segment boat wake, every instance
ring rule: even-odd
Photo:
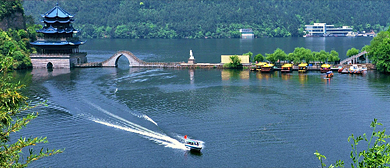
[[[121,117],[111,113],[97,105],[87,101],[86,102],[98,110],[104,113],[109,116],[113,117],[117,120],[115,123],[107,121],[106,120],[93,117],[89,117],[90,120],[96,123],[97,123],[118,129],[130,132],[135,133],[145,138],[155,142],[158,144],[163,145],[163,146],[175,149],[188,150],[182,142],[167,135],[163,133],[156,132],[139,125],[129,121]],[[141,117],[151,122],[157,126],[157,123],[152,120],[152,119],[145,115],[138,116]]]

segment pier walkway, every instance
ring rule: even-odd
[[[140,59],[133,54],[129,51],[128,51],[122,50],[124,51],[119,51],[112,56],[108,59],[102,62],[94,62],[74,65],[74,67],[80,68],[97,67],[117,67],[119,58],[123,56],[127,58],[129,62],[129,66],[132,67],[145,67],[166,68],[222,68],[224,64],[218,63],[202,63],[190,64],[183,62],[146,62]]]
[[[353,61],[353,63],[357,63],[357,59],[362,56],[368,53],[369,52],[364,51],[358,54],[347,58],[341,61],[340,60],[340,65],[342,65],[350,61]]]
[[[74,67],[79,68],[103,67],[117,67],[119,58],[123,56],[127,58],[129,62],[129,67],[140,67],[163,68],[186,68],[191,69],[204,68],[208,69],[219,68],[223,68],[223,63],[197,63],[193,64],[184,62],[146,62],[140,59],[133,54],[129,51],[122,50],[124,51],[119,51],[114,54],[106,60],[102,62],[94,62],[79,64],[75,64]],[[355,59],[355,61],[361,56],[368,53],[365,51],[353,56],[348,58],[340,62],[341,66],[347,62]],[[314,65],[310,67],[309,66],[308,71],[317,71],[320,69],[320,65]],[[251,63],[242,65],[249,68],[253,66]],[[298,66],[294,66],[292,70],[298,70]],[[375,69],[375,67],[371,68],[371,66],[367,65],[371,69]],[[338,70],[338,68],[332,68],[332,70]],[[280,68],[276,68],[275,70],[280,70]],[[348,65],[343,65],[346,66]]]

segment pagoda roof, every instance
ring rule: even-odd
[[[74,42],[68,41],[37,41],[29,43],[32,45],[39,46],[65,46],[69,45],[74,46],[82,45],[86,42],[84,41],[72,41]]]
[[[57,18],[55,17],[62,18],[73,18],[73,15],[72,15],[60,7],[58,6],[58,2],[55,7],[49,11],[45,13],[45,14],[41,16],[47,18]]]
[[[37,33],[52,34],[59,33],[57,34],[68,33],[76,33],[80,32],[78,30],[73,28],[72,26],[68,28],[62,29],[55,28],[50,25],[49,27],[45,27],[41,29],[36,31]]]
[[[49,20],[45,19],[47,20],[43,20],[40,22],[52,24],[57,22],[58,23],[70,23],[74,21],[73,19],[63,20]]]

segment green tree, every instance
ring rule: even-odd
[[[328,59],[330,54],[324,50],[321,50],[319,53],[318,58],[317,56],[318,60],[319,61],[322,63],[325,63]]]
[[[346,54],[348,57],[349,57],[359,54],[359,50],[355,48],[352,48],[348,50]]]
[[[376,66],[377,70],[384,73],[390,73],[390,34],[389,29],[388,31],[384,31],[377,34],[370,43],[370,45],[367,49],[369,53],[369,57]]]
[[[331,50],[330,55],[328,61],[331,62],[339,61],[340,60],[338,52],[334,50]]]
[[[289,62],[294,61],[295,64],[294,58],[295,59],[296,58],[294,54],[295,53],[290,53],[288,54],[287,54],[286,58],[287,62],[288,60]],[[299,60],[299,55],[298,58]]]
[[[276,58],[274,54],[270,54],[266,53],[266,60],[267,60],[274,64],[276,63],[278,59]]]
[[[260,62],[264,61],[265,58],[264,57],[262,54],[258,54],[254,57],[254,61],[252,62]]]
[[[230,56],[230,58],[231,62],[229,63],[224,64],[223,66],[226,68],[231,68],[233,69],[242,68],[241,59],[236,55],[232,56]]]
[[[286,60],[287,56],[287,55],[282,49],[278,48],[274,51],[273,55],[277,60],[281,61]]]
[[[25,159],[22,159],[22,149],[41,143],[48,143],[46,137],[26,138],[22,137],[18,139],[19,140],[11,144],[11,139],[10,134],[19,131],[24,127],[32,120],[38,116],[38,113],[33,113],[21,118],[21,112],[31,109],[34,106],[31,106],[26,102],[27,98],[18,92],[25,86],[21,84],[12,82],[13,78],[11,74],[8,74],[8,67],[11,67],[14,62],[13,58],[8,56],[3,56],[0,60],[0,125],[1,129],[0,140],[0,167],[27,167],[28,164],[44,157],[63,152],[63,150],[52,150],[41,148],[39,152],[37,152],[32,148],[29,149],[29,153]]]
[[[300,63],[304,60],[308,63],[311,59],[312,61],[312,53],[310,49],[306,49],[302,47],[298,47],[296,48],[295,48],[292,54],[293,55],[293,59],[294,63]]]
[[[390,136],[385,134],[385,128],[381,131],[376,131],[377,126],[382,126],[382,124],[377,122],[377,119],[373,119],[375,120],[371,122],[370,126],[373,130],[369,138],[364,132],[363,136],[359,136],[355,137],[353,134],[348,137],[348,142],[352,143],[351,145],[352,149],[350,154],[350,158],[352,159],[351,167],[358,167],[356,168],[365,167],[387,167],[390,163],[390,144],[386,142],[386,139],[390,138]],[[357,146],[361,141],[365,141],[368,145],[366,150],[358,151]],[[316,151],[315,154],[321,162],[321,166],[323,167],[327,166],[322,162],[323,157],[325,159],[327,158],[323,155],[322,155]],[[345,162],[338,160],[335,165],[337,167],[343,167]],[[332,165],[329,167],[333,167]]]
[[[243,55],[248,55],[250,60],[253,62],[254,62],[254,58],[253,57],[252,58],[253,54],[250,50],[248,53],[244,53]]]
[[[306,63],[310,63],[310,62],[315,60],[314,54],[313,53],[310,49],[306,49],[307,51],[306,52],[308,53],[306,53],[304,58]]]
[[[312,52],[313,56],[313,61],[320,61],[320,52]]]

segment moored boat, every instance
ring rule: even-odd
[[[357,65],[355,64],[353,65],[351,65],[348,70],[348,73],[353,74],[362,74],[363,73],[363,69]]]
[[[302,63],[298,65],[298,72],[301,73],[306,73],[307,71],[308,64],[306,63]]]
[[[185,142],[185,146],[191,150],[192,151],[196,152],[200,152],[203,147],[202,144],[202,142],[195,140],[187,138],[187,135],[184,136]]]
[[[274,71],[274,64],[267,64],[263,66],[262,65],[261,72],[270,72]]]
[[[281,72],[284,73],[291,73],[293,68],[293,64],[291,64],[287,63],[288,64],[284,64],[282,67]]]
[[[325,73],[329,71],[331,71],[331,65],[327,64],[322,64],[320,70],[321,73]]]
[[[268,63],[264,62],[260,62],[256,64],[256,69],[257,71],[261,71],[262,66],[266,65]]]
[[[338,69],[338,73],[343,73],[341,72],[345,69],[342,67]]]

